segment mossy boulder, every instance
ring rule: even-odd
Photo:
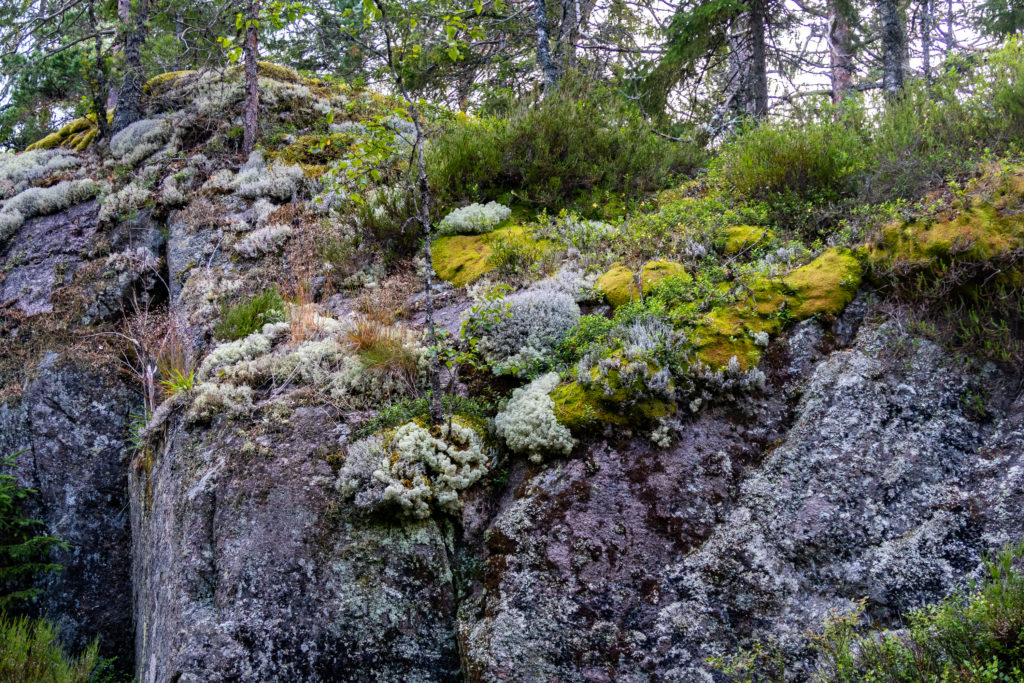
[[[463,287],[496,268],[492,258],[494,244],[500,240],[505,243],[522,244],[545,253],[556,246],[548,240],[540,240],[534,239],[530,230],[522,226],[511,226],[478,235],[453,235],[436,238],[432,244],[432,264],[438,276],[458,287]]]
[[[724,253],[731,255],[737,254],[760,243],[767,243],[774,239],[775,235],[773,231],[765,227],[759,226],[739,225],[728,227],[723,230],[720,243]]]
[[[936,222],[917,221],[893,224],[883,229],[880,239],[868,248],[868,258],[875,268],[941,268],[953,260],[968,261],[989,260],[1024,246],[1024,219],[1012,212],[1005,214],[992,204],[983,202],[953,217],[947,216]]]
[[[808,264],[794,270],[780,281],[757,278],[745,287],[743,296],[734,303],[718,307],[709,312],[693,330],[698,358],[715,369],[725,367],[735,355],[741,369],[755,368],[760,361],[763,346],[770,337],[779,333],[787,320],[798,321],[817,315],[839,315],[854,296],[862,280],[862,264],[849,250],[832,247]]]
[[[627,303],[639,297],[640,293],[647,294],[652,286],[663,279],[673,276],[682,277],[687,276],[684,266],[676,262],[664,260],[654,260],[644,265],[640,273],[640,288],[636,283],[633,271],[618,263],[596,281],[596,288],[603,293],[606,299],[614,308]]]

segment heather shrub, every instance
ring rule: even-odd
[[[1024,680],[1024,568],[1021,563],[1024,547],[1023,543],[1009,546],[985,562],[983,579],[943,601],[912,612],[907,617],[907,628],[903,633],[862,634],[858,623],[864,604],[846,615],[834,615],[813,642],[822,657],[819,679],[844,682],[875,680],[893,681],[897,683],[955,681],[971,682]]]
[[[469,199],[495,199],[510,191],[523,194],[529,199],[556,211],[583,194],[600,189],[635,197],[668,185],[676,176],[693,171],[703,160],[703,151],[693,144],[672,142],[654,135],[645,119],[614,94],[584,90],[569,78],[564,81],[558,93],[533,106],[523,104],[504,119],[469,119],[462,116],[449,124],[430,148],[428,160],[431,182],[446,203]]]

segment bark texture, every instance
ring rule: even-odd
[[[245,102],[243,144],[243,154],[249,154],[253,150],[258,130],[259,87],[258,80],[258,29],[256,24],[259,14],[260,2],[250,2],[247,13],[247,23],[243,48],[245,77]]]

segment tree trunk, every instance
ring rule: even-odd
[[[94,71],[91,85],[92,93],[92,105],[93,113],[96,118],[98,130],[98,141],[109,141],[111,133],[106,111],[107,83],[107,72],[103,52],[102,38],[99,34],[99,25],[96,18],[95,10],[96,0],[89,0],[86,7],[87,15],[91,29],[97,34],[94,40],[95,54]]]
[[[558,79],[558,68],[551,56],[546,5],[545,0],[534,0],[534,16],[537,39],[537,53],[538,63],[542,71],[544,80],[543,90],[546,95],[556,87]]]
[[[243,143],[242,152],[247,155],[251,153],[254,147],[258,131],[259,86],[258,81],[258,36],[256,23],[258,19],[260,6],[259,0],[251,0],[248,7],[246,29],[243,47],[245,78],[245,101]]]
[[[559,32],[558,44],[556,52],[562,65],[563,73],[571,70],[575,67],[576,59],[576,49],[580,36],[580,5],[579,0],[561,0],[562,10],[562,20]]]
[[[124,42],[125,73],[117,97],[112,129],[115,133],[142,118],[142,102],[144,75],[141,58],[142,47],[145,43],[149,8],[149,0],[136,0],[134,17],[129,17],[129,3],[125,0],[124,5],[125,12],[120,16],[126,27]],[[122,8],[119,4],[119,15]]]
[[[766,0],[750,0],[748,39],[750,43],[750,59],[747,67],[748,97],[746,105],[746,111],[749,116],[755,119],[760,119],[768,110],[768,90],[766,44],[765,38],[767,19],[767,11]]]
[[[902,17],[897,0],[877,0],[877,10],[882,32],[883,89],[887,97],[891,99],[899,95],[903,88],[904,82],[904,66],[907,54],[907,40]]]
[[[927,83],[931,83],[931,34],[932,30],[931,15],[932,8],[930,0],[922,0],[921,5],[921,30],[922,52],[922,68]]]
[[[850,18],[849,14],[852,10],[847,0],[829,0],[828,5],[829,16],[828,21],[828,46],[830,58],[830,74],[833,103],[838,105],[848,96],[853,87],[854,66],[853,61],[852,36],[850,26]]]
[[[729,81],[726,88],[727,97],[725,109],[741,117],[760,118],[767,110],[767,75],[765,39],[766,11],[764,0],[752,0],[748,5],[750,9],[738,17],[729,36]]]
[[[946,37],[945,56],[948,58],[953,50],[958,46],[955,33],[955,24],[954,5],[953,0],[948,0],[946,22],[947,26],[946,31]]]

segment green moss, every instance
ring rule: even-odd
[[[596,288],[602,292],[609,303],[614,307],[618,307],[639,297],[640,290],[646,295],[656,283],[670,276],[687,277],[685,269],[680,263],[664,260],[655,260],[647,263],[641,270],[640,276],[641,288],[637,287],[633,271],[618,263],[596,281]]]
[[[45,150],[54,148],[60,145],[64,139],[59,130],[46,136],[26,147],[26,151],[37,150]]]
[[[345,132],[335,134],[315,134],[299,136],[293,143],[276,150],[267,150],[266,158],[270,161],[280,160],[289,164],[297,164],[301,166],[309,177],[318,177],[327,171],[328,165],[332,162],[344,158],[352,149],[355,137]]]
[[[258,74],[261,76],[284,82],[295,83],[300,83],[304,80],[297,72],[290,68],[267,61],[258,61]]]
[[[631,301],[638,296],[638,289],[634,281],[634,274],[632,270],[618,263],[596,280],[596,288],[603,293],[608,302],[615,308]]]
[[[734,355],[743,370],[758,366],[762,351],[755,344],[752,335],[761,332],[768,332],[779,324],[762,316],[744,304],[739,303],[735,305],[719,307],[711,311],[695,329],[696,335],[695,339],[698,359],[715,369],[727,366]]]
[[[621,412],[614,412],[605,406],[607,402],[599,392],[586,389],[576,381],[558,386],[550,395],[554,403],[554,413],[559,422],[575,433],[579,433],[590,427],[602,423],[625,426],[629,423],[629,417]],[[662,401],[653,400],[650,402],[662,404],[660,409],[650,405],[648,412],[652,414],[670,410],[669,405]]]
[[[143,87],[143,92],[152,95],[156,95],[170,88],[179,80],[184,77],[197,73],[195,70],[179,70],[165,73],[155,76],[147,81]]]
[[[932,223],[919,221],[890,225],[883,230],[880,240],[868,249],[869,258],[873,266],[907,266],[916,267],[941,266],[953,260],[980,261],[991,259],[1024,245],[1024,222],[1019,215],[1004,215],[992,204],[982,203],[954,217]]]
[[[759,226],[739,225],[726,228],[722,233],[724,241],[723,249],[726,254],[734,255],[756,244],[769,242],[775,238],[774,232],[767,228]]]
[[[77,151],[83,151],[92,143],[99,128],[95,124],[95,118],[91,115],[73,120],[58,130],[28,146],[25,150],[40,150],[51,149],[61,146]],[[112,114],[108,111],[108,121]]]
[[[459,235],[447,236],[435,239],[432,244],[432,263],[435,271],[440,278],[460,287],[467,285],[495,268],[492,257],[493,252],[492,245],[497,241],[529,243],[544,251],[554,248],[554,244],[547,240],[534,240],[529,230],[521,226],[512,226],[479,235]]]
[[[808,264],[795,270],[780,281],[759,278],[748,284],[743,297],[733,303],[715,308],[706,315],[694,329],[698,358],[715,369],[726,366],[734,355],[743,370],[758,366],[763,350],[754,342],[757,335],[776,335],[781,331],[786,320],[799,321],[819,314],[838,315],[853,298],[861,282],[862,270],[860,262],[849,250],[832,248]]]
[[[797,269],[783,279],[783,284],[793,292],[792,307],[792,316],[799,321],[818,314],[838,315],[853,298],[861,282],[863,272],[861,264],[848,249],[831,248],[807,265]]]

